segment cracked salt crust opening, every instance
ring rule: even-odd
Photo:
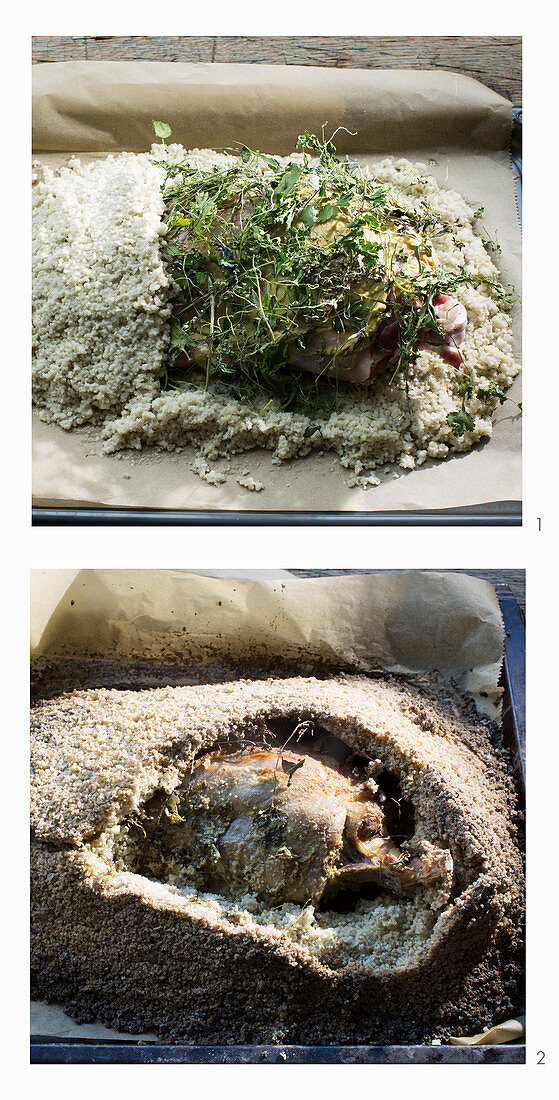
[[[111,864],[123,865],[123,849],[118,845],[120,827],[112,835],[106,834],[93,849],[106,865],[111,877],[111,890],[115,896],[131,892],[160,905],[170,900],[178,913],[182,910],[191,918],[226,930],[241,929],[275,947],[293,946],[334,971],[354,964],[373,969],[417,966],[430,944],[444,928],[449,912],[441,911],[441,897],[435,889],[419,891],[413,900],[405,900],[386,894],[374,899],[359,899],[348,915],[331,909],[288,902],[269,908],[254,894],[246,893],[233,897],[214,892],[200,891],[171,875],[168,882],[160,882],[126,870],[113,871]]]
[[[381,812],[386,832],[401,832],[400,842],[413,833],[429,861],[433,849],[412,806],[399,798],[396,813],[397,783],[389,799],[374,781],[375,792],[362,788],[365,760],[361,759],[361,782],[356,771],[346,785],[347,767],[330,775],[322,771],[321,760],[334,766],[328,752],[337,751],[340,762],[352,751],[338,739],[334,742],[318,732],[314,737],[307,732],[303,745],[296,743],[301,772],[286,779],[279,766],[281,745],[263,756],[275,756],[274,782],[246,750],[230,758],[236,747],[220,744],[220,758],[229,758],[224,772],[215,772],[214,757],[199,756],[194,788],[187,782],[171,794],[160,791],[139,801],[124,821],[105,832],[91,848],[106,864],[116,890],[138,889],[163,900],[168,892],[183,902],[189,915],[240,927],[255,935],[262,932],[273,941],[294,944],[333,969],[355,962],[370,968],[412,966],[428,948],[428,942],[443,927],[451,900],[452,873],[436,871],[437,885],[409,884],[405,873],[398,866],[373,875],[373,898],[360,880],[351,896],[345,893],[342,908],[330,903],[324,884],[335,883],[338,868],[361,859],[347,832],[351,804],[361,821],[367,824],[367,806]],[[268,810],[271,784],[274,819],[283,814],[281,834],[262,849],[262,805]],[[281,883],[277,876],[286,844],[291,849]],[[216,858],[221,865],[221,889],[207,886],[215,876]],[[404,879],[410,898],[395,895]],[[405,866],[405,844],[398,859]],[[383,769],[380,761],[376,761],[376,775]],[[392,804],[392,829],[387,829]],[[290,891],[307,897],[291,898]],[[251,833],[247,848],[246,825]],[[384,780],[393,786],[394,776]]]
[[[516,864],[515,850],[510,839],[505,775],[490,746],[484,721],[469,714],[465,721],[439,692],[431,703],[412,687],[357,677],[344,681],[286,680],[135,692],[83,691],[42,704],[35,715],[33,815],[37,840],[77,844],[76,859],[115,896],[129,892],[171,907],[175,913],[227,927],[235,924],[271,943],[283,939],[301,946],[325,964],[347,965],[352,959],[373,967],[409,965],[419,962],[422,952],[442,939],[454,906],[434,890],[421,891],[412,901],[396,901],[388,896],[360,901],[349,916],[290,904],[269,909],[250,894],[232,903],[217,893],[194,892],[184,881],[157,884],[126,870],[120,846],[123,819],[157,789],[173,790],[192,767],[193,754],[214,741],[217,733],[229,735],[254,718],[285,716],[317,722],[357,751],[381,757],[384,765],[400,777],[403,794],[414,803],[417,830],[427,839],[436,839],[452,849],[464,906],[475,882],[486,873],[506,912],[506,897],[513,889],[507,868]]]

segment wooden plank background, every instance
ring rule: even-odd
[[[272,63],[357,68],[445,69],[473,77],[515,103],[521,103],[522,39],[514,36],[484,37],[364,37],[291,37],[287,36],[267,37],[59,37],[50,36],[32,38],[32,58],[34,63],[74,60],[156,60],[160,61]]]

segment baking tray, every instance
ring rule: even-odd
[[[33,1035],[31,1039],[31,1064],[133,1063],[140,1064],[472,1064],[525,1064],[526,1050],[524,1042],[506,1044],[499,1046],[481,1044],[469,1047],[447,1045],[301,1046],[258,1045],[250,1046],[209,1046],[165,1045],[149,1042],[115,1040],[100,1042],[96,1040],[67,1040],[45,1035]],[[501,683],[503,690],[502,738],[511,752],[522,813],[525,805],[525,627],[524,616],[508,585],[496,583],[495,587],[504,623],[505,641]]]
[[[494,505],[486,505],[486,512],[466,509],[449,511],[366,512],[270,511],[194,511],[142,509],[51,508],[33,507],[32,512],[32,525],[37,526],[81,525],[134,526],[138,525],[237,526],[306,526],[310,525],[403,526],[522,526],[522,512],[517,502],[504,502],[510,505],[511,511],[496,511]]]
[[[199,1047],[168,1046],[113,1043],[83,1043],[45,1042],[41,1041],[31,1045],[31,1064],[54,1064],[128,1063],[143,1064],[280,1064],[525,1064],[525,1050],[524,1046],[401,1046],[383,1047],[379,1046],[301,1047],[294,1046],[222,1047],[205,1046]]]
[[[197,510],[193,511],[165,509],[119,508],[32,507],[32,524],[37,526],[82,525],[132,526],[141,525],[232,526],[325,525],[382,526],[522,526],[522,508],[519,501],[504,501],[498,505],[490,503],[480,507],[468,507],[449,510],[344,512],[334,511]],[[513,105],[513,126],[510,149],[511,167],[515,183],[518,215],[522,230],[522,109],[520,105]]]

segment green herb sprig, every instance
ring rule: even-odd
[[[446,420],[447,423],[456,437],[462,437],[466,431],[473,431],[475,428],[475,422],[473,418],[466,408],[465,403],[467,398],[471,399],[474,392],[472,374],[466,373],[464,377],[457,387],[458,393],[462,398],[461,408],[454,412],[449,413]]]
[[[472,375],[466,371],[457,388],[458,393],[462,398],[461,408],[448,414],[446,422],[456,437],[462,437],[466,431],[473,431],[475,427],[475,422],[471,414],[466,407],[466,400],[471,400],[475,395],[484,405],[488,406],[497,402],[502,405],[509,399],[522,413],[522,403],[517,403],[511,398],[492,380],[487,386],[475,388]]]
[[[383,249],[377,234],[419,234],[428,254],[431,240],[451,230],[448,224],[435,216],[426,203],[406,204],[391,188],[361,171],[359,166],[337,156],[333,140],[305,132],[296,140],[300,158],[287,164],[243,145],[231,152],[231,162],[206,169],[164,158],[153,161],[166,171],[163,185],[166,262],[176,287],[164,384],[178,389],[197,385],[211,387],[246,401],[260,400],[264,409],[275,397],[281,409],[306,413],[318,423],[332,412],[342,395],[352,388],[325,370],[316,376],[297,364],[298,357],[317,353],[326,365],[367,348],[383,317],[398,321],[398,345],[390,380],[408,389],[409,371],[417,359],[421,331],[441,332],[432,304],[439,293],[455,293],[461,285],[480,285],[504,306],[508,293],[498,282],[474,277],[463,267],[453,271],[424,263],[419,248],[412,245],[420,270],[414,277],[401,277],[409,252]],[[471,430],[466,407],[450,415],[457,430]],[[164,141],[172,132],[167,123],[153,122],[154,133]]]
[[[172,132],[171,128],[168,123],[152,120],[152,127],[156,136],[162,139],[163,143],[166,138],[170,137]]]

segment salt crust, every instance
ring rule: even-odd
[[[405,470],[462,451],[492,436],[490,411],[475,397],[469,404],[476,428],[456,439],[446,423],[447,414],[461,406],[458,385],[462,375],[433,351],[422,351],[409,374],[409,405],[400,379],[377,378],[372,386],[345,396],[327,420],[318,420],[313,434],[308,416],[280,411],[277,401],[242,403],[215,388],[161,391],[173,291],[160,254],[163,171],[144,154],[126,153],[84,166],[76,159],[56,173],[45,168],[44,179],[35,186],[33,251],[34,399],[40,417],[68,429],[90,424],[101,425],[106,453],[152,446],[173,452],[192,444],[197,454],[191,468],[212,484],[224,479],[208,463],[261,446],[273,452],[273,463],[332,449],[351,474],[351,485],[376,485],[373,468],[390,462]],[[474,213],[457,192],[439,188],[435,180],[424,175],[425,165],[386,159],[374,167],[375,174],[409,202],[428,201],[433,211],[450,222],[453,232],[436,239],[440,261],[453,270],[464,264],[472,273],[496,280],[498,272],[473,228]],[[506,391],[519,370],[513,355],[510,319],[487,292],[464,287],[459,294],[469,316],[463,352],[475,389],[493,382]],[[186,157],[201,168],[227,161],[225,154],[170,146],[165,154],[175,161]],[[240,477],[239,484],[254,492],[263,487],[250,477]],[[160,158],[161,146],[152,147]]]
[[[477,909],[497,925],[518,902],[522,874],[510,819],[510,781],[493,753],[485,721],[461,714],[456,702],[443,695],[427,695],[398,682],[354,677],[321,681],[303,678],[146,690],[136,692],[104,689],[77,691],[40,704],[33,715],[31,811],[40,864],[50,865],[42,843],[63,845],[59,858],[74,868],[82,882],[107,897],[136,897],[156,910],[170,911],[195,926],[242,933],[274,950],[287,949],[316,967],[412,968],[421,966],[433,952],[443,950],[445,937],[460,921],[470,924]],[[361,900],[349,916],[288,903],[270,911],[249,894],[241,898],[200,893],[182,884],[158,884],[125,870],[118,856],[122,819],[159,788],[173,789],[191,766],[195,753],[220,737],[273,715],[312,719],[399,775],[404,795],[413,801],[418,835],[452,849],[461,896],[449,904],[429,890],[406,902],[384,893],[373,901]]]

